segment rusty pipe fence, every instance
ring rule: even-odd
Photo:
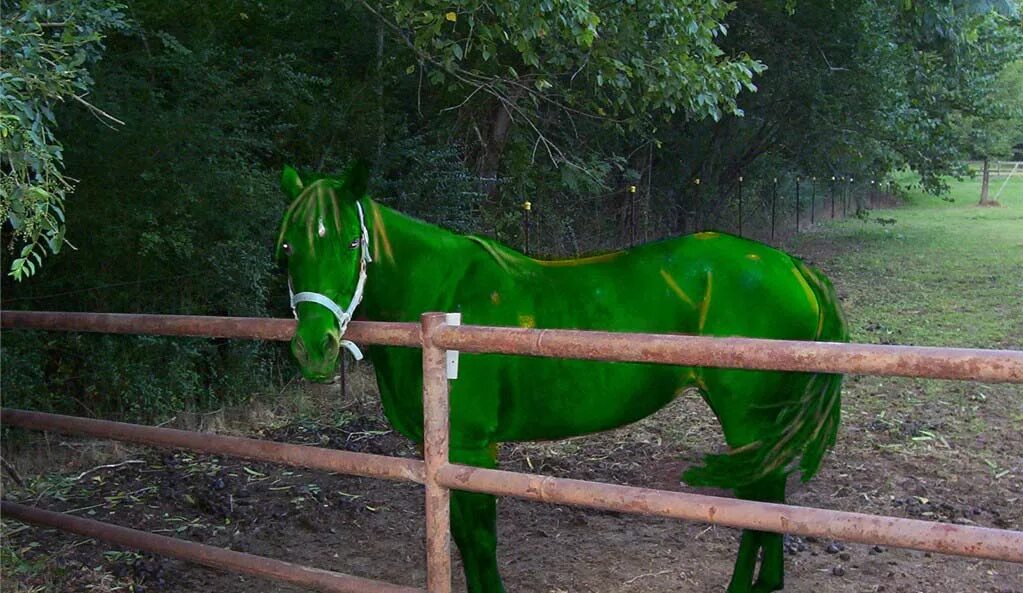
[[[1,410],[0,421],[6,425],[233,456],[340,473],[421,483],[426,487],[427,592],[448,593],[451,586],[449,489],[475,491],[545,502],[705,522],[713,524],[1023,563],[1023,532],[750,501],[575,480],[456,465],[448,462],[448,381],[445,361],[447,350],[586,359],[770,370],[805,371],[1023,383],[1023,352],[1015,351],[802,342],[753,339],[447,325],[444,314],[426,313],[419,324],[352,322],[345,337],[359,343],[423,348],[425,460],[414,460],[10,409]],[[331,592],[412,593],[422,590],[222,549],[5,501],[0,509],[3,516],[214,567]],[[274,340],[290,340],[296,323],[292,320],[218,317],[0,311],[0,328]]]

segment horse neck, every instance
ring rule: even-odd
[[[465,263],[459,253],[469,242],[465,238],[430,224],[406,216],[370,200],[366,200],[367,206],[366,221],[373,261],[368,268],[363,314],[371,320],[390,321],[417,321],[420,313],[448,305],[444,287],[451,284],[445,281]]]

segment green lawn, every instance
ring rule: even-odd
[[[853,341],[945,346],[1020,349],[1023,345],[1023,175],[1017,175],[999,197],[1002,207],[977,207],[980,180],[951,181],[950,201],[910,190],[903,207],[872,211],[869,223],[854,218],[827,224],[798,238],[791,249],[820,264],[833,279],[845,303]],[[894,225],[880,225],[877,218],[894,219]],[[996,191],[1000,180],[991,185]],[[901,179],[904,185],[912,178]]]

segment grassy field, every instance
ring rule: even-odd
[[[1023,174],[1012,180],[1002,193],[1000,208],[978,208],[979,180],[951,181],[951,193],[944,199],[909,190],[905,207],[871,212],[870,222],[852,219],[829,224],[800,238],[791,248],[822,264],[840,289],[847,308],[853,341],[930,345],[1019,349],[1023,344]],[[894,220],[894,224],[884,225],[874,222],[879,218]]]

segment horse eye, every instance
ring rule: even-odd
[[[284,250],[285,255],[290,257],[292,254],[292,248],[290,244],[285,242],[282,246],[283,252]]]
[[[361,242],[361,238],[356,238],[351,242],[349,246],[351,249],[355,249],[359,247]]]

